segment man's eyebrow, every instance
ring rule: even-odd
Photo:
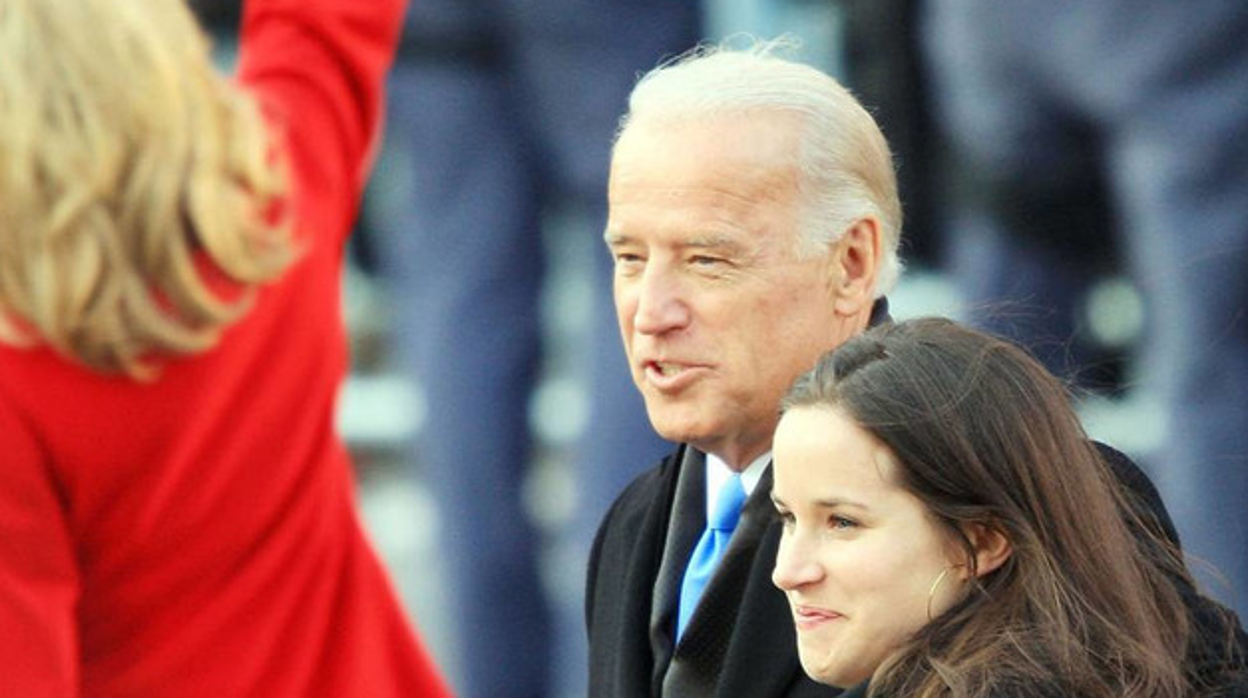
[[[712,234],[695,235],[679,242],[678,247],[685,250],[704,251],[713,252],[727,256],[742,255],[746,248],[739,240],[731,235]],[[637,243],[637,238],[608,228],[603,235],[604,242],[610,248],[625,247]]]
[[[631,237],[608,228],[603,232],[603,239],[606,244],[610,246],[614,246],[626,244],[632,241]]]
[[[684,242],[685,247],[700,249],[733,250],[740,249],[741,245],[739,241],[727,235],[709,234],[693,236]]]
[[[730,235],[712,234],[695,235],[684,240],[680,243],[682,246],[702,249],[737,248],[741,246],[739,241]],[[634,241],[634,237],[614,230],[608,227],[603,233],[603,239],[608,244],[626,244]]]

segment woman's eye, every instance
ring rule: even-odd
[[[775,516],[786,528],[790,527],[795,523],[795,518],[791,512],[779,510],[775,510]]]
[[[847,518],[839,516],[831,516],[828,521],[829,528],[841,530],[855,528],[858,526],[857,522]]]

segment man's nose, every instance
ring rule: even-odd
[[[650,264],[644,271],[640,281],[634,323],[635,330],[643,334],[657,335],[687,327],[691,319],[691,311],[688,294],[677,274],[661,265]]]

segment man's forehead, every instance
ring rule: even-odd
[[[730,139],[703,134],[687,140],[663,136],[635,148],[620,151],[612,162],[608,188],[608,204],[614,209],[629,206],[684,207],[733,210],[763,205],[792,203],[799,192],[800,171],[797,162],[784,151],[769,144],[750,143],[740,146],[733,146]]]
[[[671,157],[693,153],[699,155],[707,151],[726,157],[737,155],[755,158],[763,154],[790,162],[796,153],[801,134],[800,122],[792,115],[780,113],[730,113],[720,114],[666,116],[662,115],[634,118],[622,131],[613,151],[613,165],[634,155]]]

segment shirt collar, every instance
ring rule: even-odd
[[[720,489],[735,473],[727,464],[716,456],[708,453],[705,458],[706,468],[706,481],[705,501],[707,516],[709,517]],[[767,451],[755,460],[740,473],[742,486],[747,497],[751,495],[771,461],[771,452]]]

